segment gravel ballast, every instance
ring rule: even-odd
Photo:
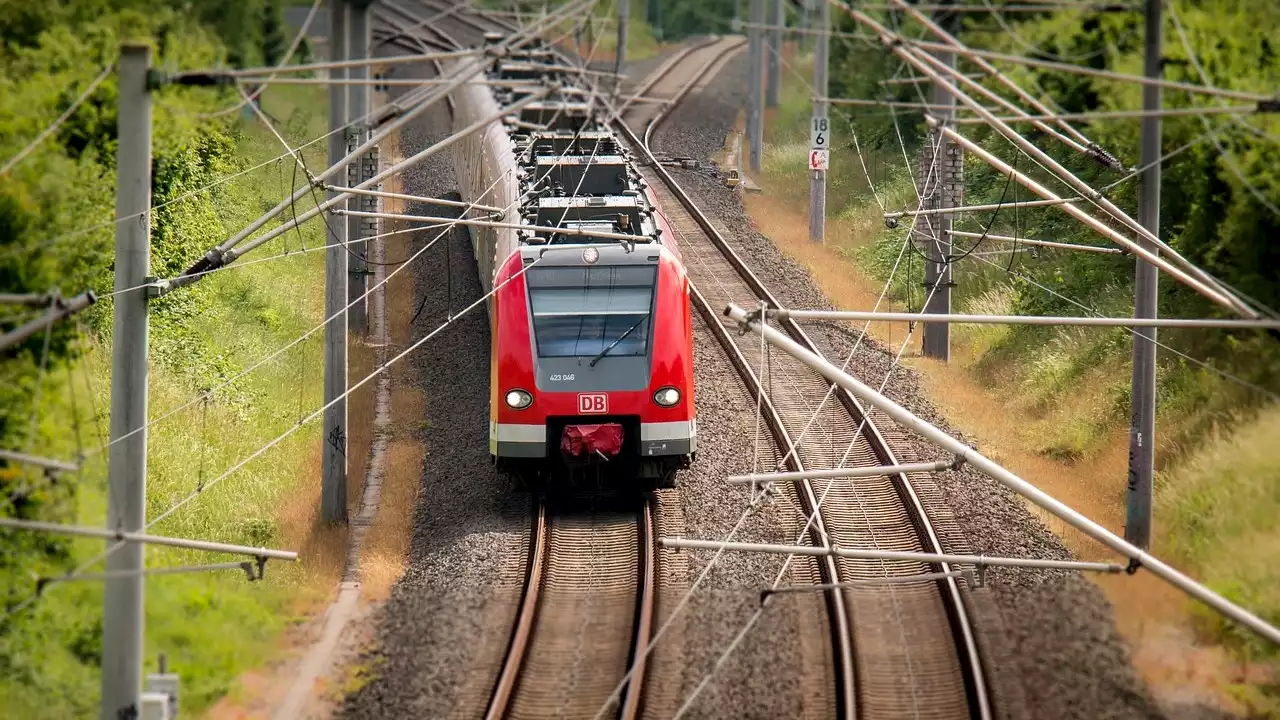
[[[426,407],[421,433],[425,456],[407,570],[376,617],[378,646],[360,659],[371,679],[347,698],[342,713],[353,718],[412,717],[473,717],[482,714],[514,616],[525,570],[529,499],[492,471],[487,448],[489,329],[483,305],[433,338],[406,361],[418,363]],[[715,663],[759,607],[759,590],[773,584],[782,560],[773,556],[725,553],[652,654],[651,672],[661,675],[664,687],[649,690],[652,716],[668,717],[714,671],[686,718],[831,717],[834,699],[823,602],[813,593],[778,596],[719,669]],[[1075,574],[992,570],[988,586],[972,592],[983,640],[1001,670],[996,696],[1007,704],[1005,717],[1058,718],[1131,718],[1160,716],[1145,689],[1133,676],[1124,644],[1110,620],[1111,609],[1097,587]],[[711,334],[697,323],[695,347],[699,441],[698,462],[678,476],[679,489],[660,493],[659,528],[701,538],[727,537],[747,507],[746,488],[726,485],[725,476],[773,466],[777,454],[762,427],[756,455],[755,408]],[[936,476],[931,511],[955,517],[947,549],[1006,555],[1068,557],[1067,549],[1013,495],[979,473],[966,469]],[[706,173],[676,171],[676,178],[721,225],[727,237],[782,302],[797,307],[830,307],[804,270],[751,228],[737,197]],[[730,62],[704,92],[691,95],[657,136],[657,150],[704,159],[720,148],[738,110],[745,85],[745,62]],[[415,337],[426,334],[481,295],[469,241],[459,232],[415,262]],[[796,507],[781,497],[763,505],[743,523],[736,540],[793,543],[799,518]],[[659,624],[711,560],[711,552],[662,553]],[[454,190],[452,159],[443,153],[405,174],[405,193],[440,196]],[[934,407],[920,394],[918,378],[909,368],[897,368],[884,392],[927,420],[949,429]],[[405,127],[400,140],[405,156],[445,136],[450,121],[441,107]],[[892,354],[867,339],[851,365],[857,374],[877,386],[892,363]],[[852,344],[847,333],[816,328],[811,333],[830,357],[843,358]],[[938,457],[937,450],[906,439],[894,447],[901,459]],[[814,565],[795,565],[783,583],[805,584]]]
[[[493,472],[487,449],[489,331],[483,306],[460,318],[405,361],[417,363],[426,405],[421,434],[424,449],[423,468],[407,571],[375,618],[377,645],[359,660],[371,679],[346,698],[343,714],[351,718],[413,717],[472,717],[482,713],[515,617],[525,570],[530,501]],[[697,699],[688,717],[829,717],[832,697],[823,603],[818,595],[796,594],[775,601]],[[725,475],[773,465],[777,455],[762,429],[759,466],[753,463],[754,407],[719,349],[705,332],[697,333],[697,403],[703,440],[696,465],[680,473],[678,490],[659,493],[659,532],[675,531],[701,537],[724,537],[738,522],[746,506],[746,491],[723,483]],[[663,679],[647,692],[647,706],[655,716],[669,717],[711,671],[719,655],[759,607],[759,590],[775,582],[781,558],[725,553],[652,652],[649,677]],[[416,291],[411,301],[424,307],[414,325],[415,338],[427,334],[445,321],[447,305],[459,310],[481,296],[470,244],[460,231],[449,238],[450,264],[442,241],[413,263]],[[663,623],[711,558],[710,554],[663,552],[660,564],[663,586],[659,596],[658,623]],[[767,542],[793,542],[798,519],[794,505],[776,500],[743,522],[737,538]],[[451,157],[434,157],[404,175],[404,192],[422,196],[443,195],[454,190]],[[449,121],[442,108],[407,125],[400,138],[406,156],[445,136]],[[784,583],[804,583],[809,564],[797,564]],[[415,251],[432,236],[425,233],[415,239]],[[446,214],[457,210],[435,207],[431,214]]]
[[[377,647],[360,660],[373,679],[346,699],[344,714],[354,718],[427,717],[473,716],[475,709],[467,700],[487,697],[493,648],[502,648],[519,596],[529,515],[527,496],[512,494],[496,476],[488,457],[488,323],[483,304],[453,322],[404,361],[417,364],[426,408],[419,431],[424,450],[421,484],[413,517],[413,534],[406,571],[377,615]],[[413,324],[414,339],[432,332],[481,295],[471,244],[465,231],[457,230],[439,241],[405,270],[415,277],[414,297],[389,300],[422,308]],[[455,191],[452,157],[444,152],[403,173],[403,192],[419,196],[444,196]],[[447,136],[451,120],[441,104],[402,128],[401,151],[406,157]],[[457,216],[457,208],[418,205],[405,208],[408,213]],[[434,230],[414,234],[414,252],[436,236]]]
[[[1114,626],[1110,605],[1097,587],[1075,573],[1003,569],[988,572],[988,586],[970,593],[985,646],[1004,677],[993,683],[1009,715],[1038,718],[1159,717],[1160,713],[1132,670],[1126,645]],[[1031,557],[1068,558],[1070,554],[1058,537],[1033,516],[1017,496],[976,470],[967,468],[933,476],[937,492],[921,491],[932,518],[952,516],[956,533],[940,532],[948,551]],[[785,306],[808,308],[832,308],[803,267],[786,257],[752,226],[738,196],[712,172],[674,170],[674,177],[717,225],[744,260]],[[706,159],[717,155],[740,110],[745,81],[745,63],[732,63],[703,92],[690,95],[656,134],[655,149],[674,155]],[[950,426],[921,391],[917,373],[899,365],[882,392],[923,418],[969,443]],[[867,337],[849,367],[854,374],[877,388],[891,368],[897,348],[889,350]],[[859,329],[848,326],[838,329],[813,323],[807,330],[828,357],[843,362]],[[940,451],[907,433],[891,430],[892,422],[880,415],[876,423],[898,439],[891,443],[900,460],[940,457]]]

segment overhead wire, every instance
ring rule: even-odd
[[[1044,50],[1027,40],[1013,28],[1004,17],[1002,12],[988,0],[980,0],[990,11],[989,15],[1011,39],[1026,51],[1040,56],[1045,59],[1061,62],[1077,62],[1094,59],[1106,53],[1108,48],[1104,47],[1084,52],[1065,55]],[[1106,12],[1110,11],[1107,7],[1100,10],[1098,6],[1075,8],[1070,8],[1066,6],[1050,6],[1045,8],[1044,12],[1080,11],[1084,12],[1097,11]],[[1127,41],[1136,31],[1136,26],[1130,26],[1121,42]],[[1130,11],[1136,11],[1138,6],[1133,6]]]
[[[1203,368],[1216,373],[1231,381],[1274,398],[1279,396],[1262,387],[1219,369],[1204,361],[1177,350],[1163,343],[1157,342],[1158,346],[1183,358]],[[1181,153],[1206,139],[1217,140],[1212,128],[1207,128],[1204,134],[1166,154],[1154,162],[1161,163]],[[1011,265],[1005,270],[1052,293],[1056,296],[1100,316],[1098,311],[1060,294],[1030,278],[1011,271]],[[1275,311],[1228,284],[1222,283],[1228,289],[1262,309],[1275,315]],[[1102,189],[1101,193],[1105,193],[1122,183],[1140,175],[1146,166],[1133,171]],[[1047,168],[1035,158],[1028,155],[1030,159],[1050,176],[1065,185],[1065,181]],[[1102,209],[1107,210],[1091,198],[1080,196]],[[1001,267],[984,258],[979,257],[983,262],[997,267]],[[1202,80],[1207,86],[1210,81],[1207,75],[1202,75]],[[1176,10],[1170,11],[1176,18]],[[1219,98],[1218,103],[1225,102]],[[1012,140],[1005,138],[1012,144]]]
[[[309,421],[321,415],[328,407],[344,398],[375,377],[492,295],[498,288],[496,287],[478,301],[449,319],[445,323],[358,382],[347,389],[345,393],[292,425],[290,429],[216,477],[205,483],[160,514],[147,522],[143,529],[148,529],[169,516],[188,503],[294,433]],[[362,295],[306,333],[222,384],[198,396],[193,400],[159,418],[149,420],[140,427],[121,436],[92,451],[85,453],[86,457],[102,452],[109,447],[194,404],[210,397],[213,392],[234,382],[319,331],[332,320],[341,316],[351,307],[387,283],[399,272],[408,266],[406,262],[370,288]],[[72,570],[48,581],[43,589],[75,578],[127,543],[121,540],[85,561]],[[31,605],[40,595],[34,594],[0,616],[0,626],[13,615]],[[409,260],[419,257],[455,226],[451,222]],[[536,261],[526,266],[502,284],[523,275],[525,271],[537,264]]]
[[[457,87],[492,63],[492,59],[480,59],[474,58],[452,70],[453,79],[449,83],[414,101],[409,108],[355,149],[348,152],[342,160],[320,173],[316,178],[323,180],[338,172],[339,168],[370,147],[376,140],[398,129],[446,97]],[[228,263],[227,256],[243,242],[276,216],[287,209],[290,203],[308,192],[308,188],[298,188],[290,197],[286,198],[231,237],[216,245],[188,270],[194,272],[204,269],[204,265]],[[279,232],[287,231],[289,227],[278,227],[251,240],[245,249],[241,249],[237,255],[242,254],[276,236]],[[522,31],[504,40],[508,50],[519,48],[533,39],[533,35],[527,31]],[[560,8],[553,17],[567,16],[587,3],[596,0],[574,0]],[[322,212],[318,206],[313,212]],[[533,31],[541,31],[540,26]]]
[[[508,282],[520,277],[539,261],[524,266],[516,273],[484,296],[401,353],[378,368],[367,377],[347,389],[343,395],[331,401],[293,426],[285,433],[267,444],[191,494],[182,499],[145,525],[143,529],[148,529],[200,495],[205,490],[236,471],[289,436],[307,422],[322,414],[329,406],[338,402],[420,346],[457,319],[484,302],[491,295]],[[48,581],[43,588],[73,579],[127,543],[117,542],[70,571]],[[287,345],[259,363],[228,381],[224,386],[262,365],[271,358],[286,350],[325,326],[332,318],[328,318],[315,329]],[[0,626],[16,613],[30,606],[43,593],[34,593],[28,598],[0,614]],[[333,316],[338,317],[353,305],[389,281],[398,272],[407,266],[407,261],[380,281]],[[159,420],[149,420],[142,426],[98,448],[95,452],[101,452],[111,445],[147,428]],[[420,255],[456,224],[450,222],[433,240],[416,254]],[[199,397],[207,397],[210,393],[204,393]]]
[[[303,40],[323,0],[314,0],[308,13],[283,58],[267,78],[265,82],[261,83],[251,94],[244,94],[241,88],[242,100],[234,106],[210,113],[200,113],[195,116],[202,119],[209,119],[221,117],[237,112],[247,105],[255,105],[257,99],[281,70],[287,66]]]
[[[723,555],[724,549],[722,548],[716,552],[695,581],[682,596],[664,622],[653,635],[645,648],[644,657],[648,656],[685,607],[711,570],[718,562]],[[815,420],[820,413],[822,408],[837,389],[832,385],[817,408],[813,413],[798,437],[792,441],[791,445],[781,463],[785,463],[787,458],[796,451],[800,442]],[[904,256],[909,257],[906,253],[906,247],[910,244],[912,235],[908,234],[875,305],[877,309],[886,297],[891,287],[898,268]],[[598,711],[595,717],[599,720],[615,700],[623,688],[631,679],[636,667],[634,663],[629,668],[627,672]],[[726,536],[725,542],[730,542],[746,521],[758,508],[765,496],[761,494],[752,501]],[[871,322],[866,322],[863,327],[852,349],[844,362],[843,368],[847,368],[869,331]],[[739,641],[754,623],[758,616],[748,621],[748,626],[738,634]],[[903,350],[912,337],[909,333],[903,345]],[[682,708],[681,712],[686,711],[691,698]],[[854,435],[855,439],[860,436],[862,427]],[[810,516],[809,523],[812,523],[816,516]],[[806,530],[801,532],[801,537],[808,530],[806,524]],[[701,685],[694,696],[701,691]],[[934,159],[936,163],[937,156],[935,151]],[[848,451],[844,456],[847,460]],[[786,562],[790,563],[790,556]]]
[[[0,168],[0,177],[4,176],[16,165],[61,127],[96,90],[116,66],[109,62],[62,114],[49,125]]]
[[[255,103],[250,103],[255,114],[295,160],[296,167],[301,169],[307,179],[311,197],[316,207],[320,207],[321,203],[316,190],[317,181],[307,166],[305,161],[279,133],[270,119]],[[330,212],[320,212],[319,214],[329,232],[329,236],[336,238],[347,254],[366,264],[393,267],[402,264],[407,261],[389,262],[374,261],[358,254],[350,247],[351,239],[342,239],[346,233],[337,233],[330,222]],[[290,207],[293,214],[294,228],[302,236],[296,209],[297,198],[291,196]],[[197,276],[201,273],[191,273],[190,276]],[[288,237],[286,232],[280,237]]]
[[[385,284],[405,266],[403,264],[389,274],[386,278],[369,289],[365,294],[331,317],[327,318],[307,332],[234,376],[183,404],[156,418],[148,420],[144,425],[134,430],[89,451],[90,456],[103,452],[111,446],[177,413],[190,407],[215,392],[230,385],[321,330],[324,326],[375,290]],[[338,246],[334,244],[315,248],[256,259],[209,270],[198,274],[205,275],[236,267],[245,267],[255,264],[322,250]],[[401,233],[419,231],[425,228],[412,228],[384,233],[368,238],[370,240]],[[152,285],[148,283],[119,291],[119,293],[141,290]],[[502,178],[498,178],[479,196],[483,197]],[[524,199],[523,195],[506,208],[507,211]],[[441,232],[445,232],[454,227],[455,223],[448,223]],[[474,206],[477,202],[471,202],[469,206]]]
[[[1154,255],[1148,258],[1200,293],[1240,314],[1251,316],[1260,313],[1241,299],[1241,294],[1229,285],[1185,258],[1166,243],[1104,197],[1099,196],[1095,190],[1025,138],[1007,126],[999,123],[971,97],[947,81],[935,71],[930,74],[949,91],[989,122],[993,123],[1002,136],[1023,149],[1035,162],[1061,181],[1070,183],[1072,187],[1089,196],[1088,201],[1154,244],[1166,255],[1167,259],[1154,259]],[[905,59],[914,58],[915,62],[926,64],[919,48],[936,46],[930,43],[915,43],[916,48],[894,45],[891,49]],[[899,35],[891,35],[888,30],[863,14],[840,2],[842,8],[860,21],[880,27],[888,43],[895,37],[903,43],[913,43]],[[939,45],[949,52],[968,53],[972,51],[962,46]],[[1130,249],[1140,253],[1146,252],[1136,245],[1127,244]],[[1045,164],[1054,167],[1051,172]]]
[[[1210,121],[1201,115],[1201,120],[1223,162],[1258,202],[1279,218],[1280,208],[1262,193],[1254,183],[1249,179],[1220,142],[1216,132],[1212,132]],[[1176,0],[1168,0],[1165,4],[1178,36],[1191,64],[1205,85],[1210,84],[1211,80],[1200,61],[1180,20],[1176,5]],[[1221,98],[1217,98],[1218,105],[1225,107],[1227,103]]]

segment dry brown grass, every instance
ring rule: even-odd
[[[317,440],[309,454],[308,466],[315,481],[301,486],[290,501],[282,505],[278,519],[283,547],[298,548],[300,562],[306,579],[302,594],[310,598],[304,606],[294,609],[297,614],[306,614],[313,609],[318,599],[327,598],[341,577],[346,553],[348,530],[347,525],[332,525],[322,522],[319,516],[321,487],[319,481],[321,470],[321,443]]]
[[[298,548],[302,579],[290,611],[300,622],[284,631],[279,638],[277,660],[271,665],[243,673],[229,694],[207,710],[205,716],[211,720],[239,720],[270,717],[275,706],[283,700],[297,661],[318,638],[320,623],[303,621],[319,616],[331,599],[343,573],[349,529],[344,525],[329,525],[319,520],[320,495],[321,443],[317,439],[308,454],[309,474],[316,482],[301,485],[296,496],[282,506],[277,520],[283,547]]]
[[[289,608],[299,622],[281,635],[279,660],[272,665],[243,674],[231,692],[208,711],[207,717],[222,720],[271,717],[295,676],[300,658],[318,638],[323,626],[323,614],[343,577],[348,551],[348,525],[327,525],[319,519],[322,448],[319,439],[309,451],[308,468],[313,481],[300,487],[297,495],[281,506],[277,519],[283,546],[299,548],[303,579],[294,606]],[[422,449],[415,433],[424,405],[412,362],[402,362],[390,370],[392,382],[392,426],[379,511],[365,538],[360,567],[363,603],[384,600],[395,581],[402,575],[410,537],[412,516],[421,471]],[[372,382],[348,396],[348,500],[351,513],[358,509],[373,440],[377,383]],[[393,348],[410,343],[414,291],[412,274],[406,271],[392,279],[388,287],[389,341]],[[374,371],[378,350],[352,337],[349,352],[349,376],[354,383]],[[338,668],[317,682],[314,700],[320,705],[331,704],[348,669]],[[411,250],[409,236],[393,236],[386,239],[386,258],[404,258]],[[394,162],[395,138],[382,149]],[[353,628],[353,637],[367,635],[367,628]],[[402,189],[393,181],[387,189],[398,193]],[[345,654],[355,657],[348,647]]]
[[[966,341],[962,330],[954,339],[951,365],[919,357],[919,335],[908,348],[904,362],[920,372],[923,389],[953,425],[975,439],[985,454],[1111,530],[1123,535],[1128,439],[1123,427],[1087,444],[1080,452],[1048,456],[1044,451],[1071,438],[1063,429],[1094,421],[1094,408],[1106,405],[1103,396],[1116,368],[1094,368],[1086,393],[1051,404],[1012,404],[1000,388],[1011,379],[980,374],[975,365],[983,340]],[[1237,711],[1241,710],[1229,688],[1257,680],[1258,669],[1234,660],[1223,648],[1201,643],[1191,625],[1190,604],[1184,595],[1146,574],[1093,577],[1114,606],[1117,627],[1130,643],[1135,670],[1161,695]],[[872,309],[883,284],[860,272],[850,250],[872,239],[883,227],[878,207],[839,218],[827,218],[827,243],[818,246],[808,241],[808,187],[784,177],[771,178],[767,161],[764,172],[750,176],[765,192],[742,197],[753,224],[790,257],[806,268],[825,295],[840,309]],[[1059,520],[1026,503],[1079,557],[1114,560],[1114,554]],[[873,323],[869,334],[896,351],[907,334],[904,323]],[[886,302],[882,309],[899,309]],[[745,141],[741,157],[748,157]]]
[[[352,515],[358,511],[367,471],[373,438],[377,384],[376,379],[357,389],[348,396],[347,405],[348,411],[347,430],[348,442],[347,453],[348,493],[347,498],[349,511]],[[349,385],[367,377],[375,369],[376,350],[368,345],[372,338],[366,340],[352,333],[349,339],[348,360],[348,371]]]
[[[361,556],[360,571],[363,593],[366,600],[376,602],[386,598],[391,587],[403,573],[411,536],[413,511],[421,476],[423,449],[420,442],[411,435],[394,439],[388,448],[386,473],[377,521],[369,530]],[[420,394],[415,391],[412,399],[418,402],[403,402],[398,406],[406,409],[406,415],[416,406],[421,409]]]
[[[366,600],[377,602],[385,598],[396,580],[403,574],[412,528],[412,517],[421,475],[423,451],[417,431],[424,412],[425,402],[418,384],[418,370],[411,359],[391,367],[391,420],[381,498],[376,518],[366,534],[359,567],[363,593]],[[415,306],[414,278],[411,272],[402,272],[387,283],[388,341],[392,349],[406,346],[414,340],[411,322]],[[394,235],[385,240],[385,258],[403,258],[413,251],[409,235]],[[392,213],[401,210],[400,201],[390,201]],[[388,190],[402,192],[397,178]],[[402,229],[398,222],[390,230]]]
[[[780,181],[770,176],[767,170],[751,178],[762,190],[760,194],[742,193],[742,200],[754,227],[809,272],[826,296],[842,309],[869,310],[875,306],[884,285],[857,271],[850,257],[850,251],[870,241],[874,230],[882,226],[879,216],[872,212],[827,219],[824,244],[812,243],[808,236],[808,185]],[[874,322],[869,325],[869,336],[896,349],[906,336],[905,324]],[[745,136],[745,117],[740,113],[734,128],[741,138],[743,161],[749,156],[750,143]],[[726,139],[722,157],[714,158],[723,165],[729,163],[730,141]],[[880,309],[896,309],[895,304],[886,299]],[[918,351],[919,340],[915,339],[907,353]]]

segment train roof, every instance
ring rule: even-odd
[[[564,66],[549,48],[535,47],[528,52],[516,51],[496,62],[488,77],[512,81],[521,87],[494,85],[495,100],[504,105],[528,94],[532,83],[546,78],[563,84],[558,90],[507,115],[502,126],[510,136],[525,201],[519,211],[520,223],[528,228],[516,232],[522,246],[534,248],[593,247],[626,253],[635,246],[661,246],[661,233],[649,195],[631,154],[601,119],[598,106],[590,100],[593,93],[578,85],[572,69]],[[485,36],[489,45],[498,41]]]

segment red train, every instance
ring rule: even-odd
[[[466,200],[508,208],[506,221],[521,228],[483,228],[472,234],[483,282],[494,291],[489,303],[491,332],[490,451],[497,465],[526,486],[583,482],[610,486],[673,487],[676,470],[688,465],[696,451],[691,318],[688,281],[672,233],[629,155],[573,90],[524,107],[459,153],[457,163]],[[461,126],[520,97],[519,86],[506,91],[468,91],[455,125]],[[500,63],[489,77],[527,79],[529,62],[514,57]]]

